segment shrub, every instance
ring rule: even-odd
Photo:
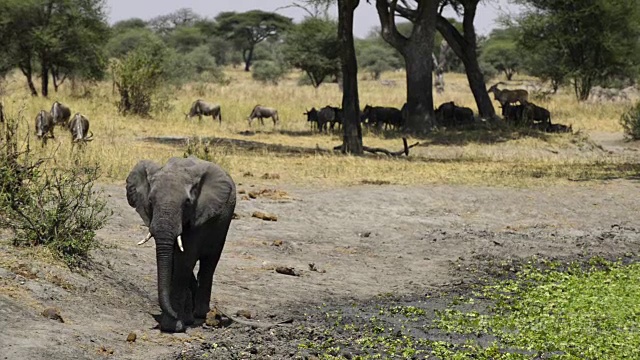
[[[252,75],[253,79],[266,83],[271,83],[278,86],[279,81],[283,78],[287,71],[284,66],[274,61],[263,60],[261,61],[256,61],[253,66],[253,71]]]
[[[162,44],[154,43],[137,49],[130,52],[122,60],[113,60],[111,66],[114,84],[118,90],[120,97],[118,104],[118,109],[120,113],[125,114],[131,113],[144,116],[148,115],[151,110],[152,104],[152,97],[158,86],[163,75],[163,62],[164,48]]]
[[[198,137],[193,138],[188,140],[186,148],[183,157],[186,158],[190,156],[193,156],[203,160],[215,163],[227,171],[230,171],[231,165],[228,160],[228,154],[233,151],[233,149],[218,147],[213,147],[209,142]]]
[[[626,137],[633,140],[637,140],[640,139],[640,101],[631,107],[622,115],[620,119],[620,123],[624,130]]]
[[[14,117],[7,116],[1,132],[5,141],[0,146],[0,227],[12,230],[14,236],[13,244],[17,246],[46,246],[70,267],[81,266],[89,257],[89,251],[98,246],[95,236],[95,231],[103,227],[111,214],[106,207],[106,202],[98,191],[94,189],[95,182],[99,177],[99,167],[95,165],[84,165],[77,163],[73,168],[48,168],[44,166],[47,159],[35,157],[27,138],[24,144],[19,144],[18,123]]]

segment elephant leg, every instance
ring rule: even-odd
[[[213,276],[221,255],[224,244],[231,220],[230,216],[229,218],[221,221],[221,225],[214,231],[215,235],[214,241],[216,245],[214,252],[200,258],[200,263],[199,267],[197,284],[198,288],[196,293],[194,314],[196,318],[205,318],[210,309],[210,303],[212,287]]]
[[[197,284],[197,280],[192,273],[189,283],[189,285],[185,292],[184,303],[184,324],[188,326],[193,324],[195,321],[193,314],[195,306],[195,299],[197,292],[198,285]]]

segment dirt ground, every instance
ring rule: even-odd
[[[119,359],[169,359],[194,357],[217,346],[222,349],[215,358],[285,358],[302,356],[296,345],[322,326],[321,304],[370,303],[378,294],[415,295],[477,281],[492,264],[537,256],[550,259],[576,259],[599,255],[611,258],[636,255],[640,249],[640,196],[640,183],[632,179],[534,189],[446,186],[409,187],[364,185],[345,188],[302,188],[251,178],[238,178],[238,190],[247,192],[274,189],[284,192],[272,198],[262,195],[238,202],[236,213],[215,278],[212,301],[229,313],[248,309],[254,321],[267,322],[293,319],[293,324],[265,329],[236,324],[220,329],[193,327],[184,334],[160,334],[153,316],[158,314],[154,242],[136,246],[147,232],[138,215],[126,202],[124,186],[103,186],[114,214],[107,227],[98,233],[105,248],[95,252],[92,268],[84,273],[71,273],[60,266],[23,256],[16,260],[9,254],[14,251],[6,240],[0,246],[0,359],[91,359],[105,357]],[[64,322],[44,318],[40,313],[46,308],[57,307]],[[265,221],[251,216],[255,210],[277,215],[277,221]],[[294,267],[301,276],[284,275],[273,270],[278,266]],[[136,332],[136,342],[126,342],[129,332]]]

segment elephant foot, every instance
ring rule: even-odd
[[[185,326],[189,326],[194,324],[195,321],[194,314],[190,312],[187,312],[184,317],[184,319],[183,321]]]
[[[160,323],[160,330],[164,332],[186,332],[186,327],[182,320],[175,319],[167,315],[163,314]]]

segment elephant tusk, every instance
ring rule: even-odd
[[[141,241],[136,244],[138,245],[142,245],[149,241],[150,240],[152,236],[150,232],[149,232],[145,238]]]
[[[184,252],[184,248],[183,247],[181,235],[180,234],[177,238],[177,242],[181,252]]]

